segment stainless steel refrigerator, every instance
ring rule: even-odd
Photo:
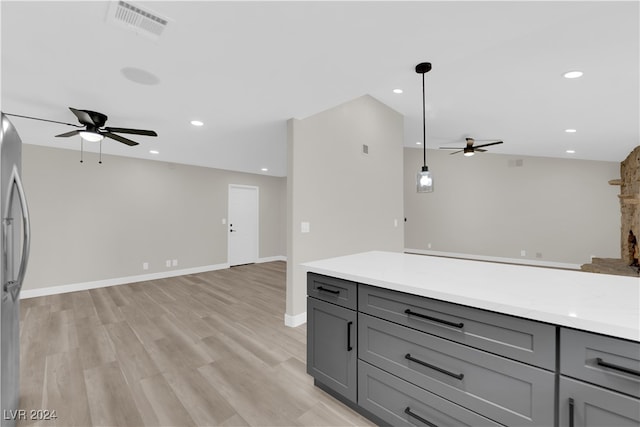
[[[14,426],[19,415],[19,372],[20,368],[19,335],[19,296],[26,270],[29,252],[30,232],[28,210],[21,179],[22,149],[22,142],[15,128],[5,115],[0,113],[2,126],[0,136],[0,212],[2,216],[0,270],[1,285],[0,324],[1,351],[0,356],[0,378],[1,427]]]

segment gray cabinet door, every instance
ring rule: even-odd
[[[560,382],[559,411],[559,427],[638,427],[640,423],[640,399],[638,399],[565,377],[561,377]]]
[[[319,382],[356,403],[357,393],[356,375],[357,365],[357,350],[356,346],[357,322],[356,312],[333,304],[309,297],[307,309],[307,372]]]

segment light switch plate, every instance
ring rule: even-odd
[[[310,223],[308,222],[301,222],[301,233],[309,233],[310,231]]]

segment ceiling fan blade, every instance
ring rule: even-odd
[[[475,146],[475,148],[490,146],[494,145],[501,144],[504,142],[502,141],[496,141],[491,143],[483,144]]]
[[[139,145],[139,143],[113,133],[107,132],[101,132],[102,135],[106,137],[110,138],[127,145],[132,146]]]
[[[81,124],[92,126],[97,126],[97,125],[94,121],[89,113],[83,110],[80,110],[70,107],[69,108],[78,119]]]
[[[449,154],[452,155],[457,154],[464,151],[465,150],[461,150],[457,151]]]
[[[69,137],[77,135],[81,131],[77,130],[76,130],[57,135],[54,136],[56,137]]]
[[[158,136],[156,132],[152,130],[132,129],[128,128],[106,127],[104,129],[109,132],[119,133],[132,134],[142,135],[149,136]]]
[[[16,114],[3,112],[4,115],[29,119],[34,120],[49,122],[67,125],[80,128],[84,126],[82,126],[77,124],[73,124],[65,122],[62,122],[54,120],[45,119],[34,117]]]
[[[461,150],[465,148],[461,147],[439,147],[439,149],[446,149]]]
[[[486,152],[489,150],[484,149],[474,148],[474,151],[481,152]]]

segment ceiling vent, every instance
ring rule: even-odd
[[[167,26],[169,19],[148,10],[143,9],[131,3],[119,0],[121,1],[111,1],[107,15],[107,22],[122,27],[126,28],[138,34],[149,38],[153,40],[158,40]]]

